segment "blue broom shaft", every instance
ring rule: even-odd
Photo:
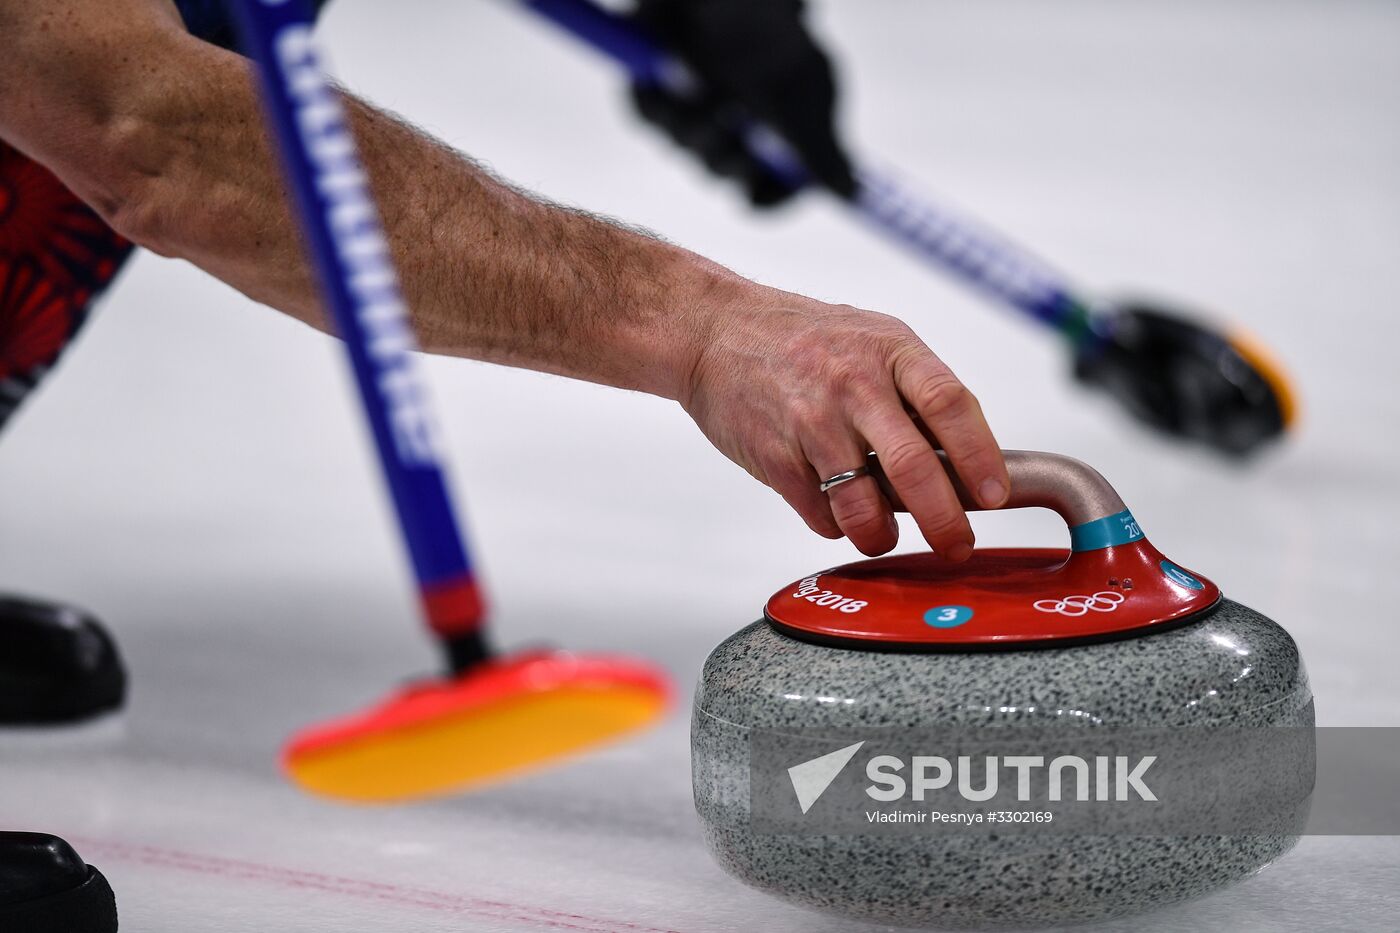
[[[420,589],[426,593],[474,586],[471,564],[453,512],[440,459],[438,433],[429,402],[429,394],[413,355],[416,345],[385,238],[338,94],[330,87],[311,37],[313,12],[304,0],[229,0],[240,28],[243,49],[257,64],[266,114],[275,136],[295,210],[325,303],[348,351],[355,380]],[[459,619],[454,628],[470,629],[480,619]]]

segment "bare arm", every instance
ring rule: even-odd
[[[0,106],[0,134],[48,166],[124,234],[156,252],[189,260],[250,296],[321,328],[327,327],[288,209],[247,60],[188,36],[172,6],[147,0],[45,2],[6,3],[36,11],[2,27],[6,46],[34,49],[2,66],[0,98],[35,100],[33,108]],[[657,353],[658,317],[697,301],[700,293],[737,283],[736,277],[688,252],[522,195],[417,130],[347,94],[347,109],[375,190],[419,335],[426,349],[548,371],[677,397],[672,365]],[[46,67],[38,64],[49,49],[88,43]],[[53,125],[59,99],[75,103],[84,110]],[[82,21],[94,7],[100,20],[89,29]]]
[[[846,484],[827,497],[815,491],[817,478],[856,467],[873,448],[930,542],[956,558],[973,536],[911,408],[949,451],[961,476],[991,506],[1005,500],[1006,473],[975,399],[919,339],[893,318],[761,287],[683,249],[520,193],[421,132],[347,94],[347,106],[423,345],[433,351],[548,371],[678,399],[722,451],[785,497],[815,531],[832,537],[844,533],[869,554],[889,550],[896,538],[887,502],[870,479]],[[187,35],[169,0],[0,0],[0,135],[44,164],[129,238],[162,254],[183,257],[263,302],[322,328],[325,323],[265,133],[249,63]]]

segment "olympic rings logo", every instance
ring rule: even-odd
[[[1057,599],[1044,599],[1036,601],[1033,605],[1036,610],[1048,613],[1057,613],[1072,617],[1084,616],[1089,612],[1114,612],[1126,598],[1122,593],[1111,591],[1101,591],[1090,596],[1080,595],[1072,595]]]

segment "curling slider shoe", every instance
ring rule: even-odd
[[[125,721],[121,714],[126,697],[127,675],[116,643],[98,620],[86,612],[64,605],[8,595],[0,598],[0,744],[40,748],[109,743],[123,735]]]
[[[1296,394],[1280,363],[1252,339],[1239,332],[1226,333],[1199,318],[1148,303],[1131,302],[1106,312],[1101,322],[1102,340],[1085,340],[1076,354],[1075,373],[1082,382],[1101,388],[1124,404],[1136,417],[1167,434],[1194,439],[1218,451],[1235,456],[1247,456],[1283,436],[1297,421]]]
[[[695,804],[706,843],[722,869],[748,885],[804,906],[873,922],[956,928],[1096,921],[1141,912],[1220,889],[1259,870],[1295,845],[1309,812],[1315,756],[1312,695],[1297,646],[1279,624],[1226,598],[1208,578],[1161,555],[1102,476],[1079,461],[1050,454],[1007,450],[1012,507],[1051,507],[1069,526],[1070,548],[981,548],[959,565],[926,552],[867,560],[810,574],[772,595],[761,618],[717,646],[705,663],[695,698],[691,738]],[[1103,803],[1113,780],[1094,771],[1123,753],[1156,756],[1147,785],[1160,793],[1151,804]],[[873,808],[897,815],[1051,814],[1048,821],[983,820],[984,825],[869,819]],[[1062,797],[1056,768],[1065,755],[1082,764],[1082,780]],[[799,785],[823,773],[814,795]],[[965,796],[968,786],[994,796]]]
[[[423,799],[473,790],[536,770],[564,758],[613,741],[655,723],[672,704],[668,678],[656,668],[633,659],[543,651],[481,661],[455,677],[415,684],[368,711],[302,732],[289,743],[282,758],[285,770],[298,785],[312,793],[351,802],[390,803]]]
[[[117,908],[112,888],[99,870],[86,864],[67,842],[49,834],[20,832],[0,832],[0,931],[7,933],[116,933],[118,926]]]

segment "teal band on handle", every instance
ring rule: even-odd
[[[1075,526],[1070,529],[1072,551],[1077,552],[1094,550],[1127,544],[1143,539],[1145,535],[1129,510],[1124,510],[1113,515]]]

